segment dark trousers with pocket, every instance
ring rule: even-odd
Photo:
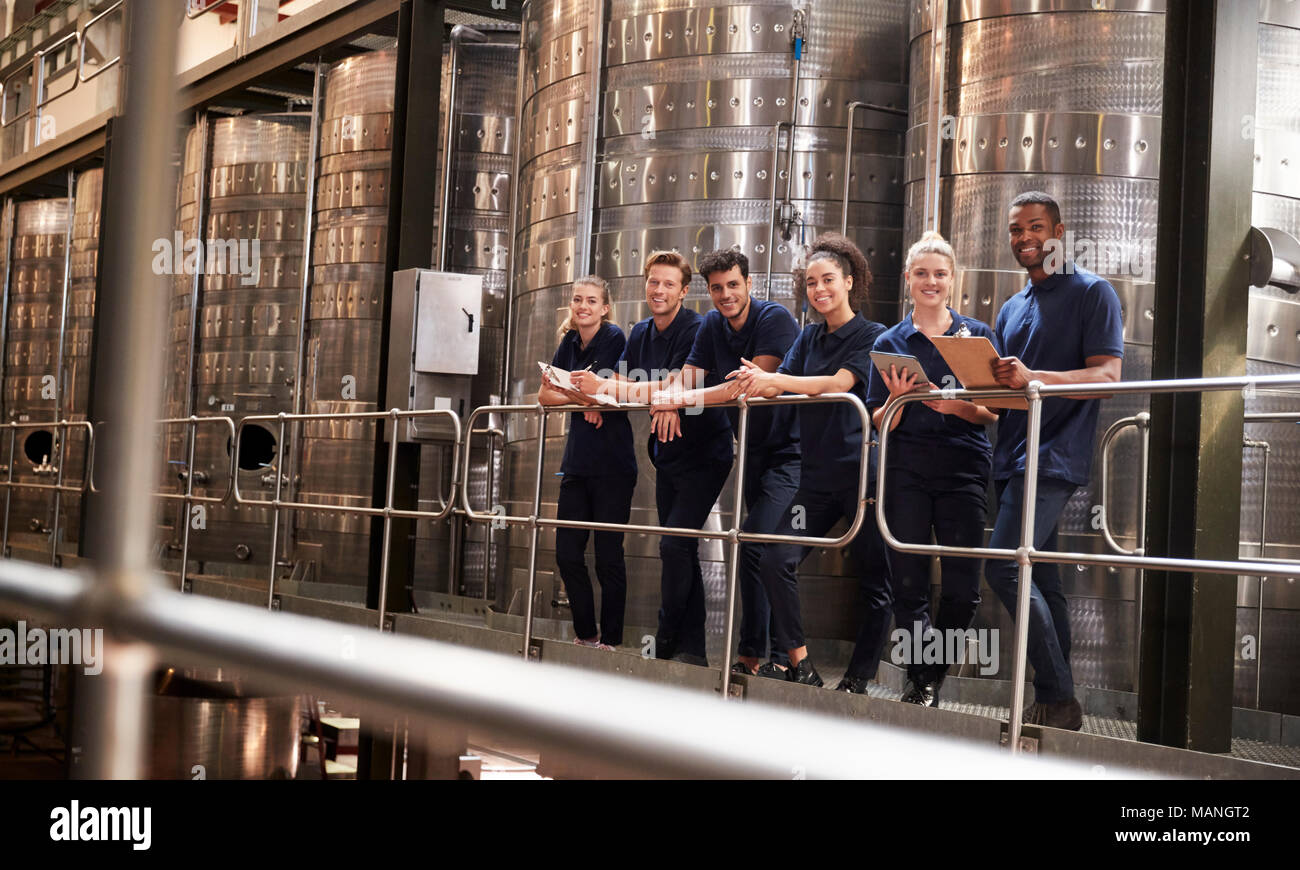
[[[556,561],[569,598],[576,636],[585,639],[599,635],[601,642],[614,646],[622,644],[627,584],[622,532],[595,531],[595,569],[601,588],[600,627],[597,631],[593,590],[586,563],[585,555],[589,532],[582,529],[559,528],[556,532]],[[615,523],[626,523],[629,518],[636,477],[607,477],[564,475],[561,483],[557,512],[559,519]]]
[[[706,657],[705,629],[706,613],[703,577],[699,557],[699,538],[663,535],[660,540],[661,576],[661,604],[656,642],[656,658],[667,659],[679,653]],[[656,501],[659,525],[702,530],[730,472],[730,464],[700,467],[677,473],[658,470],[656,477]]]
[[[738,579],[741,608],[739,635],[739,655],[761,659],[770,657],[782,665],[788,665],[787,648],[782,641],[774,637],[772,613],[761,572],[763,560],[775,545],[745,543],[741,545]],[[783,512],[799,488],[800,462],[798,455],[770,456],[760,453],[752,453],[746,457],[744,492],[747,513],[742,528],[746,532],[775,533],[780,526]],[[791,575],[785,581],[794,583],[797,566],[784,565]]]
[[[903,543],[930,544],[932,532],[940,546],[981,547],[987,514],[987,491],[991,470],[991,458],[974,450],[926,449],[901,444],[887,471],[885,509],[891,533]],[[919,628],[922,644],[932,629],[941,632],[969,629],[980,603],[979,583],[982,560],[953,556],[941,556],[941,591],[939,605],[933,621],[930,614],[931,558],[927,555],[903,553],[889,549],[895,623],[910,638]],[[908,663],[908,676],[915,680],[931,681],[943,677],[949,664]],[[908,651],[917,647],[908,643]]]
[[[891,604],[888,564],[878,529],[868,506],[868,513],[859,532],[848,545],[859,569],[859,597],[865,611],[846,676],[855,679],[870,679],[875,676],[890,624]],[[798,545],[770,545],[762,566],[762,576],[772,609],[775,639],[793,649],[804,645],[796,570],[812,548]],[[852,487],[832,492],[800,488],[782,514],[777,533],[823,538],[842,517],[851,522],[857,510],[857,484]]]

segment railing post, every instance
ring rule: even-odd
[[[180,591],[184,592],[186,584],[191,521],[194,469],[194,457],[197,439],[196,429],[199,418],[194,415],[190,415],[187,425],[188,444],[185,476],[186,480],[186,487],[182,513],[182,547],[179,580]],[[238,457],[237,439],[232,448],[232,455]]]
[[[1017,604],[1015,614],[1015,637],[1011,708],[1009,712],[1009,746],[1013,754],[1019,752],[1024,699],[1024,683],[1027,666],[1028,627],[1031,596],[1032,568],[1030,556],[1034,548],[1034,532],[1042,403],[1039,390],[1043,383],[1036,380],[1030,382],[1027,388],[1028,408],[1025,471],[1022,496],[1022,511],[1020,545],[1016,554],[1018,569]]]
[[[532,506],[529,524],[528,594],[525,605],[522,655],[526,661],[529,657],[532,635],[532,625],[536,580],[536,568],[542,483],[543,479],[545,442],[547,416],[545,408],[539,404],[537,408],[538,420],[537,459]]]
[[[10,557],[8,540],[9,530],[9,523],[12,491],[16,436],[16,423],[5,424],[9,432],[9,446],[6,470],[5,508],[3,526],[3,535],[0,539],[0,556],[6,559]]]
[[[738,572],[741,544],[738,536],[741,529],[744,510],[743,492],[746,467],[747,439],[749,419],[749,406],[745,396],[739,396],[739,415],[737,457],[735,467],[734,501],[735,505],[730,540],[730,558],[727,571],[727,584],[724,638],[722,658],[721,693],[724,699],[729,698]]]
[[[387,597],[387,588],[390,560],[392,520],[398,446],[398,429],[399,409],[393,407],[389,414],[390,418],[388,429],[390,437],[384,505],[379,595],[378,604],[378,629],[383,632]]]
[[[61,425],[65,417],[64,373],[68,299],[71,276],[71,263],[73,232],[75,217],[75,171],[67,170],[67,194],[68,214],[65,235],[65,250],[59,328],[59,337],[56,352],[55,381],[55,430],[57,434],[53,458],[57,466],[56,483],[59,488],[63,485],[66,454],[67,429]],[[58,542],[62,496],[61,489],[55,489],[53,493],[53,515],[51,527],[50,565],[59,568]],[[45,67],[42,59],[39,66]]]
[[[278,415],[278,435],[279,455],[273,467],[275,485],[274,490],[274,504],[272,508],[272,530],[270,548],[270,566],[268,582],[268,609],[274,609],[276,576],[278,565],[279,532],[280,520],[280,506],[284,476],[281,469],[285,466],[285,458],[288,454],[285,443],[286,415],[282,411]]]

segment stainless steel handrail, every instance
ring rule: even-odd
[[[901,729],[759,704],[739,708],[682,688],[661,686],[596,672],[545,664],[527,664],[496,653],[420,638],[356,632],[355,627],[289,613],[265,613],[238,603],[178,594],[151,583],[137,597],[104,599],[94,614],[108,634],[145,642],[167,661],[202,661],[240,669],[272,690],[293,694],[315,686],[363,707],[362,713],[379,721],[406,714],[432,724],[458,721],[502,738],[521,740],[544,751],[567,751],[639,775],[685,778],[935,778],[1042,779],[1133,778],[1147,775],[1109,765],[1104,769],[1059,758],[1012,758],[992,747]],[[17,562],[0,564],[0,602],[69,619],[77,618],[97,585],[77,572]],[[129,723],[114,732],[118,751],[135,736]],[[128,649],[115,646],[107,667],[120,667]]]
[[[1108,428],[1101,441],[1100,484],[1101,531],[1107,544],[1114,551],[1124,555],[1144,555],[1146,544],[1146,511],[1150,440],[1150,413],[1143,411],[1136,415],[1118,420]],[[1110,474],[1109,464],[1111,444],[1119,432],[1130,427],[1138,428],[1140,436],[1140,455],[1138,473],[1137,521],[1135,549],[1130,551],[1120,546],[1113,536],[1109,527],[1108,493]],[[1133,691],[1138,692],[1140,677],[1140,644],[1142,632],[1143,588],[1145,570],[1138,568],[1135,577],[1134,641],[1131,659]]]
[[[0,555],[7,557],[9,546],[9,523],[12,500],[12,489],[24,489],[55,492],[56,497],[65,492],[82,494],[93,490],[93,468],[95,436],[93,425],[89,421],[60,419],[55,421],[15,422],[0,425],[9,432],[8,456],[5,468],[7,478],[0,482],[5,491],[4,515],[0,540]],[[41,429],[56,428],[60,431],[59,442],[61,448],[66,439],[67,430],[74,427],[87,429],[87,439],[85,447],[85,468],[79,485],[65,485],[62,481],[62,468],[66,456],[60,457],[58,468],[58,482],[54,484],[44,484],[28,483],[14,480],[16,436],[19,429]],[[57,546],[57,523],[54,527],[52,548]]]
[[[857,535],[866,519],[866,507],[869,502],[870,416],[861,400],[853,394],[831,393],[818,396],[793,395],[750,399],[743,397],[733,401],[709,406],[716,408],[735,407],[739,409],[740,440],[735,467],[736,499],[732,528],[719,531],[627,523],[623,524],[555,519],[540,516],[540,501],[545,452],[545,425],[548,414],[590,410],[642,410],[650,408],[647,404],[625,403],[615,406],[557,405],[482,406],[472,411],[466,422],[465,454],[469,453],[476,418],[483,413],[534,413],[538,416],[537,459],[531,516],[524,517],[476,512],[470,505],[467,475],[461,482],[462,507],[468,520],[476,522],[498,522],[528,526],[530,535],[527,601],[525,606],[522,656],[529,657],[532,637],[532,608],[535,595],[537,534],[541,527],[641,533],[726,541],[730,545],[732,558],[728,567],[727,612],[720,691],[725,698],[729,693],[739,548],[740,543],[777,543],[813,547],[843,548]],[[826,401],[851,403],[858,412],[863,434],[860,457],[857,510],[849,529],[838,538],[828,538],[747,532],[740,530],[743,511],[742,487],[744,478],[749,410],[751,406],[791,404],[812,404]]]
[[[1145,548],[1146,471],[1149,460],[1149,436],[1150,416],[1149,412],[1141,412],[1137,415],[1118,420],[1105,431],[1100,444],[1100,515],[1103,537],[1112,550],[1123,555],[1143,555]],[[1139,480],[1137,546],[1132,551],[1122,547],[1115,539],[1109,527],[1108,505],[1110,450],[1113,441],[1120,432],[1129,427],[1139,428],[1141,440],[1141,457],[1138,476]]]
[[[459,461],[459,447],[462,441],[462,425],[456,412],[445,409],[406,410],[393,409],[389,411],[373,412],[326,413],[249,415],[241,418],[236,425],[234,464],[238,468],[238,436],[246,425],[251,423],[338,420],[392,420],[440,416],[447,417],[453,426],[457,448],[453,456],[453,464]],[[455,491],[447,498],[442,499],[443,506],[437,512],[399,509],[390,507],[368,507],[279,500],[266,500],[245,497],[240,491],[236,474],[233,486],[234,504],[320,512],[351,513],[368,516],[439,520],[445,518],[453,509],[455,502]],[[390,473],[393,465],[391,458],[389,465]]]
[[[1172,571],[1229,574],[1263,574],[1300,577],[1300,562],[1231,561],[1039,551],[1033,547],[1032,532],[1037,483],[1042,400],[1055,397],[1131,394],[1165,394],[1255,389],[1266,386],[1300,386],[1300,375],[1273,375],[1269,376],[1140,381],[1097,384],[1046,385],[1035,380],[1022,390],[949,390],[920,392],[890,398],[884,406],[880,427],[876,513],[878,527],[886,545],[902,553],[1015,560],[1019,568],[1015,655],[1012,683],[1012,704],[1009,716],[1009,739],[1012,752],[1019,751],[1026,660],[1031,571],[1033,563],[1086,564],[1108,567],[1152,568]],[[1003,398],[1023,395],[1028,401],[1026,461],[1020,546],[1017,550],[905,543],[897,539],[889,528],[885,514],[885,489],[889,430],[898,411],[908,403],[942,398],[974,400]]]
[[[7,127],[30,116],[33,108],[31,105],[24,111],[11,117],[8,114],[8,96],[11,90],[10,83],[26,70],[31,77],[35,85],[35,63],[38,57],[34,54],[32,58],[14,70],[0,82],[0,95],[4,95],[0,102],[0,127]]]
[[[41,110],[52,101],[75,90],[80,80],[74,68],[70,87],[52,97],[46,96],[46,81],[45,58],[64,46],[68,41],[75,41],[77,46],[76,53],[79,65],[82,52],[82,40],[80,30],[75,30],[50,45],[36,52],[33,57],[35,77],[33,107],[36,112],[34,126],[34,142],[39,145],[42,140],[41,131],[42,124],[41,120],[42,114]]]
[[[449,409],[402,410],[394,408],[386,412],[252,415],[242,418],[237,425],[232,456],[232,494],[236,504],[271,507],[273,514],[273,552],[276,545],[274,536],[279,524],[279,510],[286,509],[383,517],[383,522],[378,611],[378,628],[383,632],[385,624],[388,579],[390,564],[392,518],[427,519],[437,521],[447,517],[455,507],[456,485],[456,470],[459,466],[462,432],[459,416]],[[339,505],[284,500],[280,499],[282,479],[280,468],[275,469],[275,496],[272,501],[245,498],[239,490],[237,471],[243,427],[250,423],[275,422],[279,425],[280,445],[284,443],[285,424],[290,421],[337,420],[342,419],[389,421],[389,431],[392,435],[387,464],[385,499],[383,508]],[[395,441],[399,420],[446,416],[454,429],[452,464],[453,472],[450,491],[438,511],[407,510],[394,508],[397,451]],[[275,600],[275,572],[271,571],[268,587],[268,609],[273,609]]]
[[[115,57],[102,63],[97,70],[88,75],[83,75],[85,66],[86,52],[86,36],[93,27],[108,16],[119,11],[123,4],[123,0],[117,1],[89,20],[81,29],[82,40],[80,44],[80,49],[77,68],[77,79],[83,83],[89,81],[117,64],[121,59],[121,52]]]

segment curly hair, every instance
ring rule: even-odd
[[[702,256],[699,261],[697,271],[704,278],[707,283],[710,276],[716,272],[727,272],[736,267],[740,269],[742,278],[749,278],[749,261],[745,254],[737,250],[728,248],[712,251]]]
[[[855,243],[840,233],[827,232],[818,236],[808,250],[805,267],[794,270],[794,287],[797,305],[801,308],[807,303],[805,272],[807,266],[820,260],[830,260],[844,275],[853,277],[853,284],[849,292],[849,304],[854,313],[863,310],[867,305],[872,278],[865,256]]]

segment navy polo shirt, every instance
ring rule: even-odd
[[[1123,358],[1123,327],[1120,302],[1115,290],[1104,278],[1075,266],[1072,274],[1054,274],[1038,284],[1031,283],[1004,304],[998,314],[995,329],[1002,354],[1017,357],[1030,369],[1063,371],[1085,368],[1087,357],[1103,355]],[[1039,476],[1064,480],[1082,486],[1089,482],[1100,399],[1082,400],[1058,397],[1043,400],[1039,464]],[[999,481],[1024,473],[1027,411],[1003,410],[994,453],[994,475]]]
[[[685,363],[708,371],[703,385],[710,387],[720,384],[727,374],[741,367],[741,358],[751,360],[766,355],[784,359],[799,334],[797,322],[781,303],[751,297],[746,321],[739,331],[734,330],[720,311],[713,309],[705,317]],[[787,405],[752,409],[749,415],[748,450],[753,453],[796,456],[799,442],[796,409]],[[739,432],[739,410],[735,407],[726,409],[733,431]]]
[[[637,476],[637,468],[630,423],[625,412],[602,411],[602,426],[598,428],[585,420],[581,412],[571,413],[570,428],[561,467],[562,474],[580,476]],[[592,371],[613,370],[627,345],[624,333],[615,325],[606,321],[585,348],[581,347],[581,339],[577,329],[568,331],[561,340],[551,364],[570,371],[577,371],[590,366]]]
[[[862,439],[862,423],[855,409],[842,402],[824,402],[798,405],[798,416],[802,449],[801,484],[807,489],[830,492],[857,486]],[[777,371],[796,376],[830,376],[845,368],[855,374],[858,379],[850,391],[866,402],[866,386],[872,367],[870,352],[876,340],[886,330],[882,324],[867,320],[859,313],[835,331],[828,332],[824,323],[806,325]],[[874,474],[874,450],[871,459]]]
[[[665,330],[659,331],[651,317],[637,323],[632,329],[619,367],[621,374],[634,381],[664,380],[673,372],[679,371],[687,359],[704,317],[694,310],[682,307]],[[731,464],[733,457],[731,428],[723,408],[707,408],[699,413],[687,413],[688,409],[680,411],[682,436],[662,444],[652,432],[647,443],[647,451],[656,469],[671,474],[686,473],[702,467]]]
[[[992,448],[983,425],[969,422],[951,414],[941,414],[916,401],[905,406],[900,423],[890,434],[891,442],[929,449],[959,449],[977,452],[986,458],[991,454]],[[946,376],[952,376],[951,384],[960,387],[959,382],[934,344],[914,327],[913,318],[909,315],[879,336],[872,350],[916,357],[935,388],[944,388]],[[991,329],[982,321],[962,316],[949,308],[953,321],[944,334],[955,335],[964,323],[970,335],[987,337],[997,348],[1000,343]],[[889,398],[889,391],[878,368],[873,365],[867,389],[867,406],[872,409],[884,405]]]

